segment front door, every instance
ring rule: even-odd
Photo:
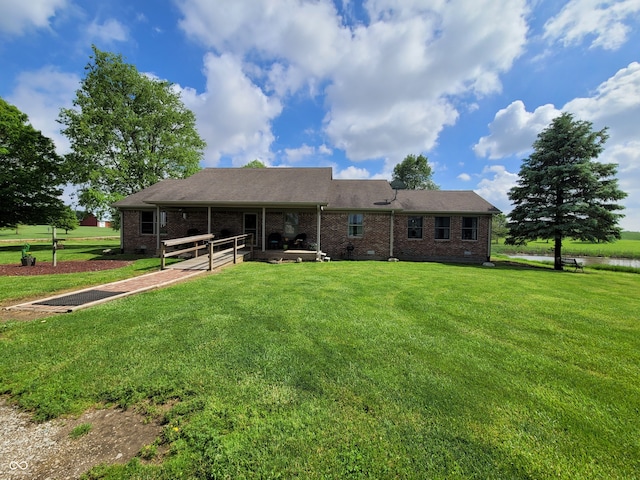
[[[253,234],[253,245],[257,245],[257,223],[258,221],[257,214],[253,213],[244,213],[244,221],[243,234]]]

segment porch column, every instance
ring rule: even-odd
[[[262,217],[261,240],[262,246],[261,251],[265,253],[266,247],[266,238],[265,234],[266,228],[266,207],[262,207]]]
[[[156,223],[156,252],[160,251],[161,244],[160,229],[161,231],[160,224],[161,220],[160,215],[160,207],[158,204],[156,207],[156,219],[155,217]]]
[[[317,222],[316,229],[317,227],[316,242],[316,252],[318,255],[321,250],[321,232],[321,217],[322,207],[321,205],[317,205]]]
[[[395,212],[391,209],[391,214],[390,219],[391,217],[390,224],[390,251],[389,253],[390,257],[394,257],[394,226]]]
[[[207,233],[210,234],[212,233],[212,225],[211,210],[211,206],[208,206],[207,209],[207,221],[208,219]]]

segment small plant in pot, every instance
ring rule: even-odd
[[[31,255],[30,252],[30,246],[29,244],[25,244],[22,249],[21,252],[22,256],[21,258],[21,262],[22,266],[34,266],[36,262],[36,258]]]

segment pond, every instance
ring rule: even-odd
[[[600,257],[575,257],[577,260],[585,265],[602,264],[616,266],[623,266],[627,267],[640,268],[640,260],[636,259]],[[515,258],[553,263],[553,257],[549,256],[533,255],[507,255],[511,258]]]

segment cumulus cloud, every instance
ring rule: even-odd
[[[591,49],[597,47],[609,50],[615,50],[626,42],[630,27],[625,21],[637,15],[640,11],[640,2],[636,0],[605,1],[599,0],[570,0],[556,16],[547,21],[544,27],[544,38],[551,42],[560,42],[565,46],[578,44],[588,37],[594,37],[590,45]]]
[[[23,72],[17,76],[15,90],[7,97],[7,101],[15,105],[23,112],[29,116],[29,122],[46,136],[54,141],[58,153],[65,153],[69,151],[70,145],[67,139],[60,132],[60,125],[56,122],[61,107],[71,107],[75,92],[80,86],[80,78],[74,74],[62,72],[51,66],[46,66],[38,70]]]
[[[296,0],[244,2],[225,0],[214,2],[203,0],[182,0],[179,4],[183,17],[179,24],[187,35],[217,52],[227,51],[244,61],[244,73],[256,83],[264,82],[263,92],[280,102],[287,96],[303,91],[311,95],[322,95],[327,112],[322,126],[333,147],[343,149],[351,160],[398,157],[409,151],[427,151],[433,148],[442,129],[455,123],[459,115],[452,98],[460,96],[481,96],[501,90],[499,75],[510,68],[513,62],[522,52],[527,33],[527,6],[525,0],[459,0],[424,3],[416,1],[379,0],[366,2],[368,20],[347,26],[331,1],[301,2]]]
[[[5,33],[11,35],[21,35],[33,28],[45,28],[49,27],[50,18],[55,16],[58,11],[63,9],[68,5],[68,0],[32,0],[26,1],[4,0],[0,0],[0,33]]]
[[[102,23],[94,21],[87,26],[86,32],[89,39],[91,41],[97,40],[106,43],[111,43],[116,41],[121,42],[127,41],[129,36],[128,29],[116,19],[109,19]]]
[[[504,212],[508,212],[512,209],[506,193],[517,184],[518,174],[507,171],[506,167],[499,165],[492,165],[485,168],[482,173],[485,177],[479,183],[477,187],[474,191],[485,199]]]
[[[347,168],[334,173],[333,177],[337,179],[368,179],[372,177],[368,170],[364,168],[359,168],[354,166],[350,166]]]
[[[470,181],[472,177],[469,174],[465,173],[460,173],[456,178],[464,182],[466,182]]]
[[[521,154],[531,149],[532,145],[540,131],[547,127],[552,120],[561,113],[552,105],[546,105],[539,107],[533,112],[527,112],[523,102],[519,100],[513,102],[507,107],[498,111],[495,116],[493,122],[489,125],[490,135],[481,138],[473,148],[476,155],[493,159],[499,159],[507,156]]]
[[[324,156],[332,154],[332,150],[325,145],[324,144],[318,147],[317,147],[304,144],[298,148],[289,148],[285,149],[285,156],[284,160],[288,163],[295,163],[310,157],[314,157],[319,155]]]
[[[215,166],[223,155],[232,157],[234,165],[241,166],[256,158],[265,158],[268,162],[270,147],[274,139],[271,127],[272,120],[280,114],[282,107],[280,101],[269,97],[244,74],[240,58],[230,54],[217,55],[209,54],[204,58],[204,73],[207,79],[205,92],[199,93],[192,89],[182,89],[182,98],[186,106],[194,112],[197,118],[198,130],[207,143],[205,158],[208,166]]]

